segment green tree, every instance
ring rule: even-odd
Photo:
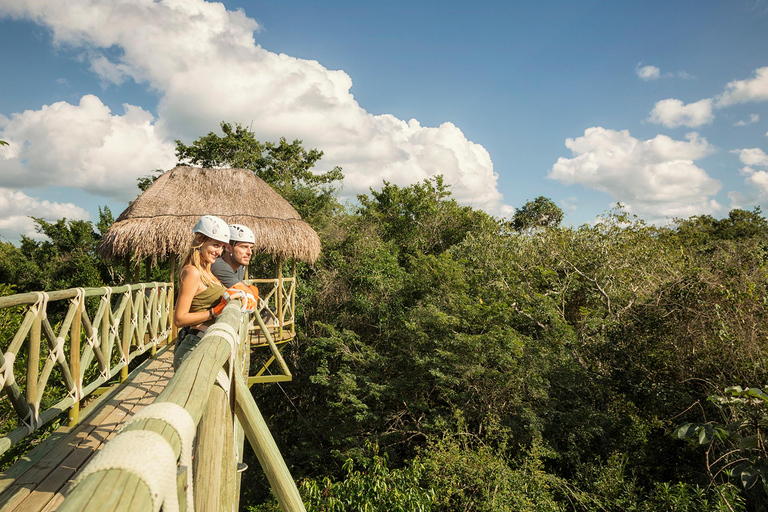
[[[33,218],[36,231],[46,237],[42,241],[25,236],[21,237],[20,248],[8,243],[0,243],[0,282],[16,284],[18,292],[42,290],[56,290],[74,287],[95,287],[120,281],[122,277],[117,269],[101,258],[97,251],[98,244],[103,234],[111,224],[113,220],[109,207],[99,208],[100,219],[96,226],[88,221],[61,219],[55,222],[49,222],[41,218]]]
[[[538,228],[557,227],[563,219],[563,212],[553,201],[543,196],[540,196],[532,201],[526,202],[524,206],[516,210],[513,218],[512,225],[515,230],[519,232]]]

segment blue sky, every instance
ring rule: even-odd
[[[260,140],[299,139],[326,152],[320,170],[340,164],[346,173],[343,193],[351,198],[387,180],[405,186],[438,173],[444,174],[457,199],[503,217],[540,194],[551,198],[565,210],[567,224],[589,222],[618,201],[649,222],[664,223],[669,217],[708,214],[722,217],[732,208],[768,205],[768,0],[606,2],[412,2],[204,2],[200,0],[71,0],[67,2],[0,0],[0,138],[11,143],[0,149],[0,235],[9,241],[34,232],[28,216],[96,219],[98,205],[109,205],[117,215],[138,192],[135,178],[174,165],[173,139],[189,142],[226,120],[251,125]]]

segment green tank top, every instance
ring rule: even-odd
[[[219,284],[211,284],[204,290],[193,297],[190,307],[190,312],[195,312],[204,311],[209,309],[219,302],[219,301],[226,289],[225,287]]]

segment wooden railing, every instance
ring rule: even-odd
[[[282,334],[282,330],[289,330],[295,333],[295,312],[296,290],[296,277],[285,278],[281,277],[272,279],[253,279],[247,280],[247,283],[256,285],[259,289],[259,309],[262,314],[265,309],[269,309],[275,316],[274,329]]]
[[[189,509],[187,491],[188,473],[193,472],[194,507],[197,512],[233,510],[237,501],[236,446],[242,447],[242,432],[253,448],[283,511],[304,512],[304,507],[295,484],[246,384],[249,348],[245,341],[252,317],[266,332],[270,346],[276,350],[274,343],[259,315],[244,315],[239,312],[239,299],[233,299],[176,371],[167,386],[147,409],[183,408],[180,414],[194,424],[197,434],[194,443],[194,462],[190,468],[189,454],[184,461],[182,454],[185,441],[174,423],[177,419],[151,416],[129,423],[94,459],[85,469],[60,508],[60,512],[72,512],[126,510],[147,511],[160,509],[170,510],[178,500],[180,511]],[[139,439],[152,437],[157,445],[157,452],[165,451],[169,460],[163,470],[153,469],[143,451],[123,449],[131,444],[138,431],[160,434],[142,434]],[[154,491],[149,487],[162,479],[168,484],[164,490]],[[101,463],[105,460],[116,460],[114,464]]]
[[[0,297],[0,309],[18,308],[24,316],[11,339],[0,339],[0,388],[8,397],[17,417],[17,427],[0,438],[0,455],[34,431],[68,410],[70,425],[77,422],[79,402],[119,373],[123,379],[127,377],[129,362],[148,350],[154,351],[156,346],[170,337],[173,294],[173,283],[145,283],[111,288],[77,288],[46,293],[39,292]]]

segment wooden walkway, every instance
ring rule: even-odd
[[[96,451],[113,436],[124,421],[144,407],[152,403],[156,396],[164,389],[174,372],[172,368],[173,357],[172,350],[165,350],[155,359],[149,359],[132,372],[128,380],[100,396],[81,413],[81,423],[75,427],[62,427],[13,466],[5,473],[0,473],[0,512],[46,512],[56,510],[62,502],[70,482]]]

